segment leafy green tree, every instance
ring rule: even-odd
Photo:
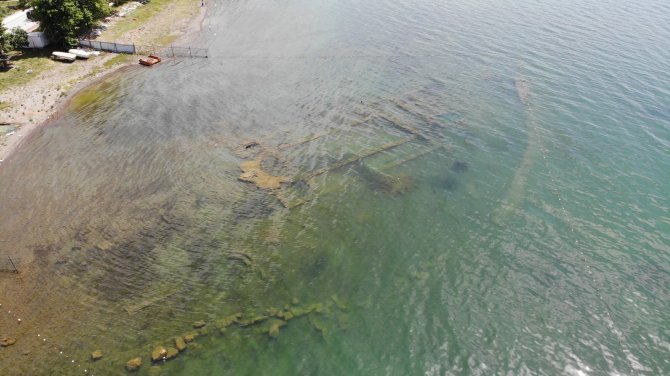
[[[7,31],[5,27],[0,24],[0,55],[4,55],[5,52],[7,52],[25,47],[28,45],[28,34],[24,30],[19,27],[16,27],[9,32]]]
[[[8,37],[9,43],[11,49],[15,50],[29,46],[28,45],[28,33],[20,27],[16,27],[11,30]]]
[[[97,20],[109,14],[109,9],[106,0],[33,0],[33,17],[40,22],[41,27],[49,38],[56,43],[63,43],[67,45],[77,45],[77,36],[81,33],[89,29],[96,24]]]
[[[30,1],[32,0],[18,0],[18,4],[17,4],[20,9],[26,9],[30,7],[31,6]]]
[[[0,56],[3,56],[6,49],[6,44],[8,44],[8,35],[6,35],[6,29],[2,24],[2,22],[0,22]]]

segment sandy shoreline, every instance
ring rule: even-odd
[[[131,56],[127,59],[112,61],[118,54],[103,52],[101,55],[87,60],[79,60],[71,64],[63,63],[41,74],[22,87],[8,89],[0,93],[0,102],[11,104],[11,107],[0,111],[0,125],[10,125],[16,130],[0,136],[0,166],[9,163],[12,155],[43,126],[47,126],[67,105],[72,97],[78,92],[124,67],[136,65],[136,56]],[[166,6],[138,29],[129,31],[120,36],[117,41],[126,41],[158,39],[167,35],[179,34],[175,44],[184,44],[193,40],[201,32],[201,25],[207,9],[194,2],[188,9],[189,14],[182,14],[183,18],[176,20],[171,8],[179,1],[175,0]],[[115,21],[109,27],[113,32]],[[98,39],[106,40],[103,35]]]

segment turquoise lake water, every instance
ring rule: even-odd
[[[210,0],[198,45],[209,47],[209,59],[169,60],[150,69],[129,67],[77,95],[63,114],[0,167],[0,256],[11,255],[19,264],[22,274],[0,273],[0,335],[17,338],[16,345],[0,349],[0,367],[5,375],[123,375],[126,361],[139,355],[144,362],[137,374],[197,375],[670,375],[670,10],[670,2],[647,0],[629,4],[611,0],[394,1]],[[152,364],[148,356],[156,346],[173,346],[172,337],[200,334],[176,359]],[[280,189],[263,189],[239,177],[255,161],[264,173],[283,178]],[[101,348],[105,355],[99,362],[89,361],[90,352]],[[238,320],[227,326],[224,319],[239,313]],[[207,322],[203,329],[192,328],[198,319]]]

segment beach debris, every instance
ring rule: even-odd
[[[132,359],[127,362],[125,367],[127,371],[131,372],[136,371],[140,368],[142,364],[142,359],[139,357],[137,357]]]
[[[431,85],[395,97],[363,103],[352,108],[353,122],[328,132],[312,135],[302,140],[292,140],[276,145],[266,145],[266,142],[253,140],[241,143],[233,148],[237,155],[246,160],[240,166],[242,173],[238,180],[254,183],[257,188],[264,189],[276,197],[285,208],[292,209],[311,200],[323,182],[314,178],[354,164],[369,160],[385,162],[383,166],[374,165],[373,171],[363,178],[374,190],[394,194],[407,192],[415,186],[410,174],[391,174],[389,170],[441,149],[449,151],[451,146],[437,128],[447,127],[446,122],[462,117],[459,113],[452,115],[453,111],[445,107],[442,92]],[[332,134],[344,144],[328,145],[329,152],[317,159],[313,165],[305,165],[303,148],[321,150],[312,142]],[[443,119],[443,114],[449,114],[448,119]]]
[[[152,362],[157,362],[163,360],[163,358],[167,355],[168,351],[165,347],[161,346],[157,346],[151,353],[151,358]]]
[[[207,323],[203,320],[198,320],[193,323],[193,327],[197,329],[204,327],[206,324]]]
[[[227,254],[227,258],[233,260],[240,261],[246,265],[246,266],[250,266],[252,265],[252,261],[251,257],[247,254],[239,251],[234,251],[236,252],[231,252]]]
[[[2,338],[4,339],[0,340],[0,346],[3,347],[7,347],[15,344],[16,343],[16,339],[10,338]]]
[[[184,338],[180,337],[176,337],[175,340],[175,348],[180,352],[185,350],[186,348],[186,342]]]
[[[102,351],[100,350],[96,350],[91,353],[91,358],[94,362],[95,361],[102,359],[103,355]]]
[[[247,141],[242,144],[242,147],[245,149],[250,149],[252,148],[260,145],[259,142],[255,141]]]

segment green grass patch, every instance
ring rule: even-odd
[[[12,0],[10,1],[0,1],[0,17],[5,17],[17,11],[18,7],[18,0]]]
[[[124,34],[132,30],[137,29],[161,11],[168,4],[176,0],[152,0],[152,1],[143,6],[139,7],[130,13],[123,19],[119,21],[111,28],[103,33],[98,39],[100,40],[113,41],[119,38]]]
[[[15,7],[18,2],[19,1],[0,1],[0,17],[4,18],[17,11],[15,9],[9,7]]]
[[[104,69],[108,69],[117,65],[129,63],[135,59],[135,55],[123,54],[117,54],[117,55],[111,58],[107,61],[103,63],[103,67]]]
[[[122,54],[118,54],[106,61],[100,66],[96,67],[89,73],[85,76],[71,82],[72,86],[75,82],[84,80],[90,77],[96,76],[98,74],[103,71],[105,71],[116,66],[127,64],[131,62],[135,59],[135,55]]]
[[[13,53],[10,61],[14,67],[6,71],[0,71],[0,92],[9,88],[18,87],[27,83],[38,77],[41,73],[48,70],[61,63],[53,61],[49,58],[51,54],[51,50],[27,50]]]
[[[113,42],[120,38],[129,31],[136,30],[143,26],[163,11],[169,7],[170,11],[161,15],[161,18],[156,20],[159,24],[166,24],[159,29],[170,29],[170,25],[174,22],[192,17],[194,13],[198,11],[199,7],[199,3],[192,0],[152,0],[151,2],[134,10],[124,18],[118,21],[98,38],[100,40]],[[177,33],[165,34],[157,34],[161,31],[153,30],[139,35],[133,43],[144,46],[155,45],[165,45],[174,41],[181,33]]]

